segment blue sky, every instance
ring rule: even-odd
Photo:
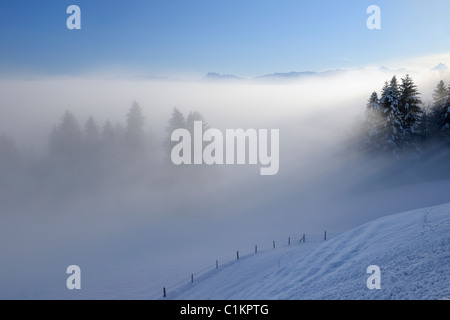
[[[438,0],[419,1],[415,0],[376,1],[352,0],[335,1],[327,0],[306,1],[294,0],[171,0],[157,1],[133,0],[125,1],[87,0],[55,1],[1,0],[0,5],[0,72],[6,74],[17,72],[29,72],[56,75],[73,75],[111,69],[148,75],[200,74],[214,72],[253,76],[276,72],[303,71],[321,71],[329,69],[359,67],[392,59],[401,59],[450,51],[450,2]],[[382,18],[382,30],[370,30],[366,29],[367,7],[372,4],[380,5]],[[67,7],[73,3],[81,7],[82,30],[70,30],[66,29]]]

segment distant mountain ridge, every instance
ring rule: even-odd
[[[282,73],[278,73],[267,74],[250,78],[246,78],[231,74],[222,74],[215,72],[208,72],[201,80],[212,81],[235,80],[290,80],[313,76],[330,75],[328,74],[346,72],[345,70],[329,70],[322,72],[304,71],[300,72],[294,71]]]
[[[302,72],[298,72],[292,71],[293,72],[283,73],[278,73],[268,74],[256,77],[256,79],[267,78],[295,78],[314,75],[320,74],[318,72],[306,71]]]
[[[338,69],[333,70],[329,70],[320,72],[310,71],[303,71],[279,72],[268,74],[247,78],[231,74],[222,74],[214,72],[209,72],[204,76],[202,80],[207,81],[216,81],[239,80],[251,80],[262,81],[266,80],[269,81],[273,80],[278,81],[287,81],[300,79],[310,77],[315,77],[326,76],[336,74],[340,74],[353,71],[354,70]],[[406,74],[413,71],[403,68],[392,69],[385,66],[382,66],[377,69],[380,71],[390,73],[399,73]],[[431,69],[431,71],[444,72],[450,71],[450,70],[444,63],[439,63],[438,65]]]
[[[208,72],[203,79],[204,80],[211,80],[215,81],[219,80],[240,80],[244,78],[230,74],[222,74],[214,72]]]
[[[447,66],[445,64],[441,63],[440,62],[437,66],[430,70],[437,71],[447,71],[449,70]]]

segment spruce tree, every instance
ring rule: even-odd
[[[126,141],[127,145],[133,149],[138,149],[142,147],[144,142],[145,134],[144,130],[145,122],[145,118],[142,109],[135,100],[132,105],[127,114],[126,123]]]
[[[89,152],[90,151],[95,151],[100,141],[100,134],[98,126],[96,122],[92,116],[90,116],[86,122],[85,125],[84,132],[85,144]]]
[[[195,111],[189,113],[186,119],[186,127],[190,132],[192,136],[194,132],[194,122],[197,121],[202,121],[202,127],[203,133],[208,127],[208,126],[200,112]]]
[[[441,134],[444,139],[448,142],[450,142],[450,86],[447,91],[447,97],[444,104],[442,106],[439,113],[440,114]]]
[[[102,128],[101,137],[101,139],[103,146],[113,146],[115,141],[115,134],[114,129],[110,121],[108,119],[104,124]]]
[[[380,108],[381,108],[385,105],[384,104],[386,97],[389,86],[389,83],[386,81],[384,84],[384,85],[382,89],[380,99],[379,98]],[[382,103],[383,105],[381,105]]]
[[[186,128],[190,133],[192,138],[193,136],[194,138],[194,122],[197,121],[202,121],[202,133],[201,131],[202,137],[204,132],[208,129],[208,126],[203,117],[201,113],[200,113],[196,111],[189,113],[186,119]],[[192,164],[194,161],[194,145],[192,142],[191,147],[191,156]],[[205,144],[204,144],[202,140],[202,151],[203,149]]]
[[[119,151],[120,153],[119,147],[120,147],[116,131],[115,129],[108,119],[104,124],[101,131],[100,139],[101,153],[103,157],[103,162],[106,166],[114,163],[118,159]]]
[[[389,84],[389,86],[392,91],[392,95],[398,100],[400,99],[400,94],[401,94],[398,82],[397,77],[394,75],[391,80]]]
[[[433,96],[433,103],[432,108],[435,110],[439,110],[442,106],[446,104],[447,102],[449,91],[446,86],[444,82],[444,81],[441,80],[434,91]]]
[[[365,119],[365,129],[367,137],[366,144],[371,149],[381,149],[381,136],[383,124],[383,120],[381,110],[377,93],[373,92],[368,102],[366,110]]]
[[[449,114],[450,101],[449,97],[450,93],[450,88],[447,88],[444,82],[441,80],[438,84],[433,94],[433,102],[431,112],[430,130],[433,137],[437,139],[445,139],[449,137],[450,121],[450,112]]]
[[[411,148],[418,150],[419,148],[419,134],[418,129],[422,114],[423,113],[421,107],[422,102],[419,97],[420,93],[418,91],[417,87],[409,76],[407,74],[406,77],[401,79],[402,83],[400,86],[399,109],[401,116],[402,127],[404,128],[403,147],[408,149]]]
[[[62,118],[61,122],[58,126],[54,128],[51,135],[50,146],[51,153],[55,155],[70,158],[75,158],[79,156],[81,152],[82,140],[82,132],[80,128],[79,124],[76,118],[70,111],[66,111]]]
[[[169,140],[172,133],[175,129],[184,128],[186,129],[186,120],[183,114],[175,107],[168,122],[168,126],[166,130],[169,136]]]
[[[184,116],[178,109],[179,108],[174,107],[171,117],[168,122],[168,127],[167,125],[166,131],[167,135],[164,143],[169,159],[170,157],[172,148],[178,143],[176,142],[172,142],[171,140],[171,136],[174,130],[179,129],[186,129],[186,120]]]
[[[400,92],[396,77],[394,76],[389,84],[384,86],[381,97],[380,102],[381,111],[384,119],[384,123],[382,137],[383,148],[387,151],[391,152],[396,155],[403,149],[404,143],[404,129],[402,123],[402,116],[399,107]]]

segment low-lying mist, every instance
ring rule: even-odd
[[[65,268],[71,264],[79,264],[94,275],[113,272],[108,270],[143,256],[150,257],[154,264],[147,266],[149,274],[157,280],[170,276],[164,270],[173,260],[188,261],[200,255],[213,259],[212,252],[234,251],[236,247],[296,234],[329,232],[338,233],[385,214],[450,201],[444,165],[448,156],[435,150],[425,157],[405,156],[400,160],[385,156],[367,155],[360,147],[360,130],[369,96],[395,73],[377,70],[357,70],[305,78],[290,82],[227,81],[201,82],[75,78],[28,80],[0,80],[0,132],[16,152],[11,161],[1,163],[0,200],[0,249],[1,254],[0,297],[54,297],[65,285]],[[280,129],[279,173],[272,176],[260,176],[260,165],[173,165],[168,156],[168,125],[175,107],[187,118],[191,112],[199,112],[210,129]],[[59,157],[52,153],[52,134],[68,110],[77,120],[81,131],[86,130],[85,124],[91,115],[101,135],[108,121],[116,132],[126,133],[126,119],[134,100],[139,105],[145,118],[143,148],[136,149],[124,143],[111,150],[99,147],[84,149]],[[442,75],[412,73],[425,102]],[[161,284],[156,280],[148,286]]]

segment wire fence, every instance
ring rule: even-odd
[[[325,230],[324,233],[318,234],[292,234],[279,239],[279,237],[271,241],[267,241],[243,248],[224,254],[219,255],[202,263],[197,263],[197,271],[189,273],[186,273],[186,282],[170,290],[166,287],[163,287],[162,297],[165,298],[169,296],[169,292],[175,294],[183,289],[186,285],[194,283],[195,281],[205,277],[215,270],[218,270],[234,262],[251,257],[252,255],[259,254],[272,250],[307,244],[320,244],[339,235],[339,233],[329,233]]]

